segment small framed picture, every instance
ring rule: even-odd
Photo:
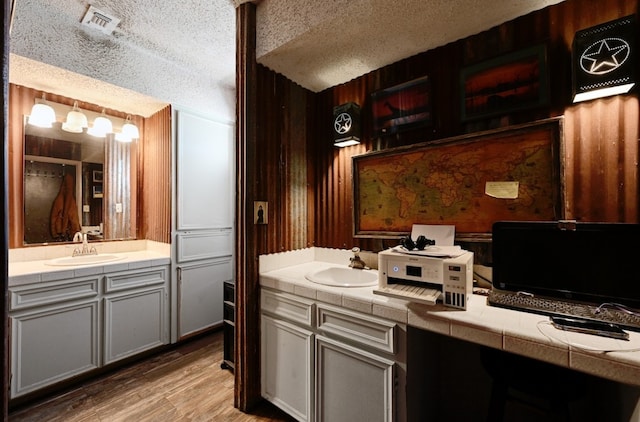
[[[103,192],[102,185],[94,185],[93,188],[93,198],[103,198]]]
[[[103,172],[101,171],[94,170],[93,173],[93,182],[97,182],[102,183],[103,181]]]
[[[254,201],[254,220],[255,224],[268,224],[268,201]]]

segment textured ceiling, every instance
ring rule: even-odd
[[[151,0],[98,0],[92,3],[82,0],[17,0],[11,36],[10,82],[88,102],[122,112],[147,116],[170,104],[229,120],[235,120],[235,5],[246,0],[193,0],[173,1]],[[257,8],[257,61],[304,87],[316,92],[345,82],[396,61],[465,37],[562,0],[339,0],[313,1],[290,0],[261,0]],[[121,20],[112,35],[107,35],[82,25],[81,21],[90,5]]]
[[[308,89],[317,92],[340,84],[402,59],[469,36],[563,0],[336,0],[326,1],[264,0],[257,9],[257,60],[274,71],[284,74],[290,79]]]

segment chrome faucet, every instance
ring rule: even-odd
[[[356,269],[365,269],[367,268],[365,262],[359,257],[358,253],[360,252],[360,248],[356,247],[352,248],[352,250],[354,254],[354,257],[350,258],[350,262],[349,267]]]
[[[82,241],[82,247],[81,249],[77,247],[74,250],[72,254],[73,257],[81,255],[97,255],[97,250],[93,247],[89,248],[87,233],[77,232],[74,235],[73,241],[76,242]]]

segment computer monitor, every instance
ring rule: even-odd
[[[618,223],[584,223],[502,221],[494,223],[492,233],[492,276],[494,289],[530,293],[541,296],[598,304],[612,302],[640,309],[640,224]]]

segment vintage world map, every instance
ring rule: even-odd
[[[515,131],[506,131],[457,141],[428,144],[399,151],[366,154],[354,158],[355,216],[356,234],[409,233],[413,224],[455,224],[457,233],[490,233],[494,222],[501,220],[557,220],[560,202],[558,143],[557,124]],[[495,185],[506,186],[515,191],[515,197],[493,192],[488,187]]]

